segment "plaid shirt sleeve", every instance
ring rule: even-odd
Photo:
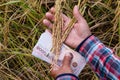
[[[73,74],[67,73],[63,74],[62,74],[58,76],[57,76],[55,80],[79,80],[78,77]]]
[[[92,35],[90,37],[84,41],[84,43],[82,43],[82,45],[77,48],[77,50],[81,55],[85,57],[86,61],[89,63],[92,68],[96,73],[98,77],[102,80],[119,80],[120,78],[120,58],[115,55],[114,56],[114,52],[103,44],[104,43],[101,43],[99,39]]]

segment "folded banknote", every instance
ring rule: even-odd
[[[51,32],[50,34],[48,30],[47,30],[43,33],[42,33],[37,43],[33,49],[32,55],[33,55],[38,58],[42,60],[48,62],[46,63],[52,64],[53,61],[52,61],[55,55],[56,54],[51,53],[52,43],[52,37]],[[77,52],[68,47],[67,45],[63,44],[61,48],[60,54],[59,58],[57,62],[57,65],[61,66],[62,65],[62,61],[66,53],[67,54],[72,53],[73,54],[73,58],[71,63],[71,67],[73,71],[73,73],[77,76],[78,76],[86,64],[86,62],[84,58],[84,57],[81,56],[80,53]]]

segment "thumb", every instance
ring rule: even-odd
[[[67,53],[64,57],[63,61],[63,65],[61,66],[66,67],[70,67],[70,66],[73,56],[71,53]]]
[[[77,21],[78,19],[78,22],[83,18],[79,11],[79,9],[77,5],[76,5],[73,10],[73,14],[76,19]]]

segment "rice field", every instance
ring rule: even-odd
[[[44,32],[47,27],[42,23],[42,22],[45,17],[45,13],[55,4],[55,0],[0,0],[0,80],[53,80],[49,73],[49,67],[50,65],[31,55],[32,51],[33,48],[42,32]],[[64,0],[65,2],[63,6],[63,10],[66,15],[72,18],[73,17],[72,10],[75,5],[79,4],[80,11],[87,21],[89,25],[93,35],[97,36],[105,45],[115,50],[115,54],[119,56],[120,56],[120,1],[118,0]],[[97,76],[95,74],[91,69],[89,65],[86,65],[86,66],[78,77],[82,80],[98,80]]]

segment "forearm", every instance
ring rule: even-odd
[[[90,36],[87,40],[86,39],[82,45],[78,47],[77,51],[83,56],[84,56],[86,60],[90,65],[92,68],[96,73],[100,79],[115,79],[115,80],[120,78],[120,59],[114,55],[112,50],[108,48],[102,43],[94,36]]]

